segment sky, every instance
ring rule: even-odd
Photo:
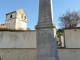
[[[28,16],[27,21],[27,28],[33,29],[34,30],[36,25],[37,25],[38,20],[38,16],[39,12],[38,14],[39,10],[39,0],[1,0],[0,3],[0,24],[4,24],[6,19],[6,14],[20,9],[23,7],[23,8],[27,15]],[[59,23],[58,19],[60,16],[62,14],[66,12],[66,10],[70,9],[71,11],[75,10],[76,11],[80,10],[80,0],[52,0],[53,5],[53,9],[54,21],[55,25],[56,23],[57,28],[60,28],[59,24],[60,22]]]

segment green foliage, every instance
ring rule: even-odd
[[[57,37],[63,36],[63,33],[61,32],[57,32],[56,36],[57,34]]]

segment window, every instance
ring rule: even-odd
[[[26,15],[25,18],[26,20]]]
[[[10,18],[12,18],[12,15],[10,15]]]

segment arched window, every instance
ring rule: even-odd
[[[10,18],[12,18],[12,15],[10,15]]]
[[[26,15],[25,18],[26,20]]]

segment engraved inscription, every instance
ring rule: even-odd
[[[42,52],[43,50],[43,53],[39,53],[38,56],[50,57],[53,56],[53,52],[52,54],[53,50],[52,48],[53,46],[52,42],[53,44],[53,35],[50,35],[53,33],[47,33],[47,31],[42,31],[38,32],[38,39],[37,43],[38,45],[37,46],[38,50],[37,48],[38,52]],[[46,55],[45,56],[45,54],[46,54]]]

